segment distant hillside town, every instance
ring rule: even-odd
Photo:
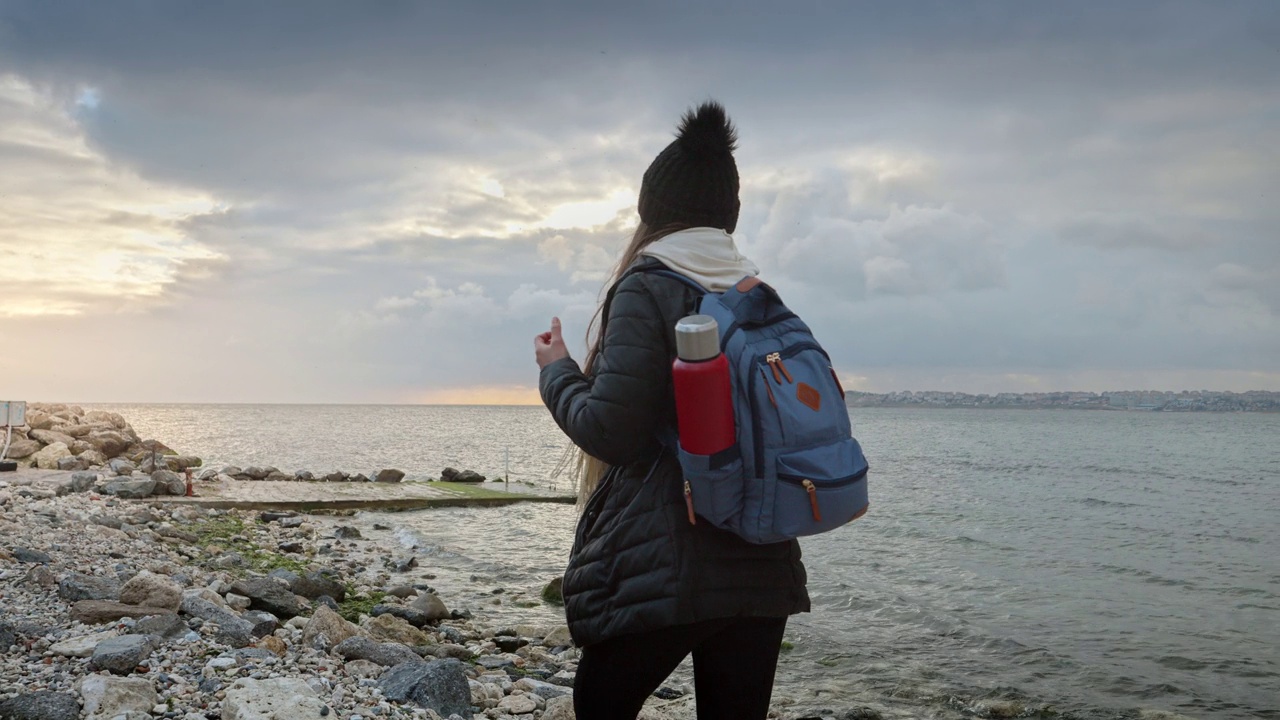
[[[846,403],[852,407],[908,407],[912,406],[974,408],[1077,409],[1179,412],[1280,412],[1280,392],[1252,391],[1241,393],[1206,391],[1163,392],[1159,391],[1009,393],[971,395],[966,393],[933,391],[902,391],[883,394],[846,391]]]

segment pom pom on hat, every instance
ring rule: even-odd
[[[717,227],[731,233],[735,229],[740,207],[738,171],[732,154],[736,148],[737,134],[723,106],[712,100],[683,114],[675,139],[654,160],[644,174],[638,205],[641,220],[653,229],[676,223],[691,226]]]

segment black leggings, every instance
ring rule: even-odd
[[[698,720],[764,720],[768,709],[786,618],[726,618],[623,636],[583,648],[574,683],[574,706],[577,720],[635,720],[645,700],[692,651],[693,657]]]

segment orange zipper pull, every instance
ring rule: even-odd
[[[816,488],[812,481],[806,479],[802,481],[802,485],[808,493],[812,512],[815,522],[821,522],[822,520],[818,500],[816,493]]]
[[[789,383],[795,383],[792,377],[787,370],[780,356],[777,361],[777,366],[781,371],[786,378]]]
[[[842,397],[845,391],[843,389],[842,385],[836,372],[833,367],[829,367],[834,380]]]
[[[696,521],[692,497],[692,493],[690,484],[688,480],[685,480],[684,485],[684,492],[688,518],[691,525],[696,525]]]
[[[780,353],[772,353],[766,357],[766,361],[772,372],[775,381],[780,385],[783,383],[776,363],[780,363]]]
[[[762,379],[763,377],[767,395],[772,405],[777,409],[778,406],[770,385],[768,383],[768,378],[763,369],[761,369]]]

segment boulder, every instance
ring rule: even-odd
[[[526,677],[518,680],[513,684],[514,689],[530,694],[537,695],[545,700],[572,695],[572,688],[554,684],[532,678]]]
[[[250,598],[252,608],[265,610],[285,619],[309,613],[310,608],[307,602],[274,580],[265,578],[248,578],[240,580],[232,585],[231,591]]]
[[[409,603],[409,607],[423,614],[430,621],[435,621],[449,619],[451,618],[451,613],[437,595],[428,592],[421,594]]]
[[[280,720],[296,718],[300,720],[318,719],[330,714],[329,708],[304,680],[293,678],[276,678],[264,679],[240,678],[227,690],[222,709],[222,720]]]
[[[548,648],[569,647],[573,646],[572,638],[567,625],[562,625],[546,635],[543,639],[543,645]]]
[[[98,450],[91,448],[78,454],[79,458],[91,466],[104,466],[107,462],[107,458]]]
[[[114,458],[125,452],[131,446],[131,441],[125,436],[118,432],[111,431],[93,432],[81,438],[94,449],[100,452],[107,458]]]
[[[144,477],[137,479],[122,479],[112,480],[106,483],[102,490],[103,493],[125,499],[143,499],[150,496],[155,488],[155,480],[150,477]]]
[[[367,660],[355,660],[344,663],[344,671],[349,675],[356,678],[376,678],[385,672],[386,669],[382,666]]]
[[[98,675],[89,675],[80,681],[78,689],[83,700],[86,717],[90,720],[105,720],[132,713],[139,717],[149,716],[159,700],[151,681],[140,677],[117,677]]]
[[[556,577],[549,582],[543,589],[541,593],[542,599],[549,604],[560,606],[564,605],[563,590],[562,591],[563,577]]]
[[[151,475],[151,479],[156,483],[152,494],[157,495],[184,496],[186,492],[186,486],[184,477],[171,470],[165,469],[161,469],[154,471]]]
[[[459,471],[451,467],[445,467],[441,473],[440,480],[446,482],[453,482],[459,473]]]
[[[106,639],[98,645],[90,659],[90,667],[96,670],[106,670],[114,674],[121,675],[131,674],[138,665],[149,656],[155,647],[152,637],[145,635],[131,634]]]
[[[424,632],[403,619],[390,614],[383,614],[371,619],[365,627],[371,638],[380,641],[397,643],[412,647],[434,644],[432,639]]]
[[[224,597],[226,603],[229,608],[238,612],[242,612],[249,609],[251,602],[250,598],[234,593],[228,592]]]
[[[474,471],[466,470],[461,472],[454,478],[453,482],[464,483],[483,483],[486,479],[484,476]]]
[[[15,435],[12,439],[9,449],[5,456],[8,459],[13,459],[26,458],[38,452],[41,448],[41,444],[37,441]]]
[[[265,480],[270,474],[270,470],[265,468],[255,466],[251,466],[243,470],[243,474],[253,480]]]
[[[145,617],[138,620],[133,627],[133,633],[159,637],[163,639],[169,639],[184,636],[190,629],[186,623],[177,615],[165,613]]]
[[[291,581],[290,586],[293,593],[311,600],[327,595],[340,603],[345,600],[346,589],[344,585],[321,572],[313,571]]]
[[[116,635],[115,631],[106,631],[88,635],[71,638],[53,644],[49,649],[56,656],[65,657],[88,658],[92,656],[96,648],[104,641]]]
[[[251,609],[242,613],[241,617],[246,621],[252,624],[251,634],[258,639],[272,633],[280,627],[280,623],[279,618],[268,612],[261,610],[255,610]]]
[[[55,442],[42,449],[31,456],[36,465],[39,469],[50,470],[54,470],[58,469],[57,464],[60,459],[72,455],[67,444],[60,442]]]
[[[177,455],[178,453],[163,443],[157,440],[149,439],[141,442],[140,445],[143,450],[149,453],[154,453],[157,455]]]
[[[38,564],[49,564],[52,560],[51,556],[47,553],[41,551],[19,546],[13,548],[12,553],[14,559],[21,563]]]
[[[169,455],[164,457],[165,469],[176,472],[182,473],[189,469],[199,468],[202,464],[202,460],[198,457],[189,455]]]
[[[75,438],[68,434],[55,430],[32,429],[28,434],[29,437],[38,441],[46,445],[50,445],[58,443],[69,446],[75,441]]]
[[[340,471],[334,471],[323,476],[326,482],[345,482],[348,478],[347,473]]]
[[[63,471],[82,471],[89,469],[89,463],[79,457],[70,455],[58,459],[56,465],[58,470]]]
[[[356,483],[364,483],[369,482],[369,478],[362,473],[358,473],[350,476],[349,481]]]
[[[20,694],[0,702],[0,718],[7,720],[78,720],[80,716],[80,704],[76,697],[66,693],[51,691],[39,691]]]
[[[358,528],[350,526],[338,526],[334,531],[334,537],[340,539],[361,539],[363,537]]]
[[[465,718],[472,718],[470,686],[463,663],[453,658],[428,662],[413,661],[398,665],[385,672],[377,681],[384,697],[395,702],[411,702],[434,711],[444,717],[455,714]]]
[[[395,643],[378,643],[366,637],[356,635],[346,639],[333,647],[332,652],[348,660],[368,660],[384,666],[390,667],[409,662],[422,662],[421,658],[409,648],[403,645]]]
[[[117,429],[122,429],[126,427],[127,423],[123,417],[118,413],[108,411],[96,410],[92,410],[85,413],[84,419],[87,423],[96,424],[109,425]]]
[[[360,635],[360,629],[343,618],[336,612],[326,606],[322,605],[317,607],[304,629],[302,639],[304,645],[327,651],[346,640]]]
[[[392,568],[397,572],[404,573],[419,566],[414,555],[408,555],[392,559]]]
[[[371,617],[380,617],[384,615],[390,615],[401,619],[418,628],[427,627],[433,622],[426,614],[410,607],[387,604],[377,604],[370,611]]]
[[[268,474],[264,479],[265,481],[276,482],[282,482],[293,481],[295,477],[277,470]]]
[[[0,622],[0,656],[2,656],[8,651],[11,646],[18,644],[19,640],[19,636],[13,626],[4,622]]]
[[[312,472],[305,470],[299,470],[294,473],[294,479],[298,481],[314,481],[315,477]]]
[[[81,600],[73,604],[71,608],[71,619],[86,624],[99,624],[116,621],[122,618],[138,618],[156,614],[159,608],[133,605],[103,600]]]
[[[542,720],[575,720],[575,716],[572,696],[565,696],[567,697],[555,698],[547,701],[544,712],[542,716]]]
[[[128,476],[137,471],[137,467],[131,462],[124,458],[112,458],[107,464],[110,470],[118,475]]]
[[[26,415],[26,420],[29,427],[33,429],[51,429],[55,421],[52,416],[46,412],[29,406]]]
[[[183,613],[217,625],[220,632],[215,636],[218,642],[238,648],[250,645],[254,640],[254,624],[240,617],[233,612],[206,599],[194,592],[189,592],[183,596],[181,609]]]
[[[118,600],[121,588],[119,580],[111,576],[92,576],[74,572],[69,574],[59,582],[58,591],[58,596],[65,601],[71,603],[83,600]]]
[[[181,607],[183,592],[179,586],[168,578],[143,570],[123,585],[120,592],[120,601],[127,604],[166,609],[175,612]]]
[[[405,476],[405,473],[397,469],[381,469],[374,474],[372,478],[374,482],[383,483],[400,483]]]

